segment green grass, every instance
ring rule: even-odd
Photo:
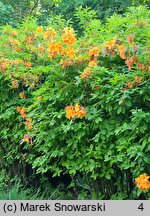
[[[57,200],[72,199],[72,197],[69,192],[66,193],[62,191],[60,187],[62,185],[57,186],[57,188],[53,188],[50,186],[45,188],[45,190],[43,190],[39,188],[35,189],[31,188],[23,187],[20,182],[16,182],[18,183],[15,183],[11,186],[0,188],[0,200]]]
[[[20,183],[14,183],[16,184],[11,187],[7,189],[0,189],[0,200],[42,200],[43,198],[44,197],[40,195],[39,191],[38,189],[35,193],[35,191],[31,189],[27,189],[23,187],[22,187]]]

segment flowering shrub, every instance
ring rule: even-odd
[[[3,150],[1,156],[3,160],[1,166],[11,170],[12,174],[17,174],[22,175],[20,167],[30,165],[38,174],[51,173],[55,176],[68,174],[72,180],[72,185],[78,188],[77,179],[82,180],[87,186],[83,189],[87,195],[88,188],[92,188],[97,194],[100,190],[106,199],[115,193],[125,191],[128,197],[132,198],[134,189],[134,177],[143,172],[147,172],[150,163],[149,156],[149,142],[150,117],[149,108],[150,88],[149,43],[149,11],[144,7],[130,9],[126,16],[115,15],[108,19],[106,24],[102,25],[98,20],[91,19],[85,28],[84,36],[79,38],[71,27],[61,26],[58,30],[58,26],[37,26],[36,22],[26,21],[18,29],[14,29],[10,26],[4,26],[0,38],[0,73],[1,93],[0,136]],[[141,188],[144,177],[137,181],[137,186]]]

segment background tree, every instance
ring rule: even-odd
[[[8,4],[6,4],[4,5],[1,1],[0,3],[0,25],[9,24],[14,24],[14,20],[13,15],[14,10],[12,6]]]
[[[73,25],[75,29],[79,28],[78,22],[75,17],[76,10],[80,5],[84,8],[89,7],[97,13],[97,17],[102,20],[105,21],[106,18],[111,16],[113,13],[122,14],[126,11],[129,6],[133,5],[137,6],[141,4],[147,4],[149,8],[150,6],[150,1],[148,0],[123,0],[125,1],[119,0],[21,0],[23,1],[17,0],[1,0],[0,9],[1,20],[0,21],[1,24],[7,24],[5,23],[11,24],[15,26],[19,23],[23,22],[24,18],[27,16],[33,17],[37,17],[39,25],[48,25],[48,19],[52,17],[57,15],[61,15],[66,20],[72,20]]]

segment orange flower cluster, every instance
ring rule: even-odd
[[[30,139],[29,134],[25,134],[23,138],[23,142],[29,142],[29,137]]]
[[[120,55],[120,58],[125,59],[126,59],[125,49],[125,45],[123,44],[119,46],[118,47]]]
[[[50,58],[51,59],[56,57],[57,55],[62,53],[62,43],[59,42],[57,43],[53,41],[50,41],[49,46],[49,51],[48,49],[49,54],[48,55]]]
[[[144,77],[141,77],[135,76],[133,81],[126,82],[128,83],[126,85],[128,86],[122,89],[122,90],[133,89],[133,88],[137,88],[140,83],[142,82],[143,78]]]
[[[27,142],[30,143],[31,147],[33,145],[32,138],[28,135],[30,134],[25,134],[23,138],[23,142]]]
[[[35,85],[35,83],[31,83],[30,85],[30,89],[34,89]]]
[[[11,45],[14,46],[19,44],[19,43],[17,39],[13,39],[12,41],[11,39]]]
[[[98,57],[99,53],[99,48],[97,47],[93,47],[93,49],[92,47],[88,53],[89,57],[89,61],[94,61],[95,60],[96,61]]]
[[[36,32],[41,33],[43,32],[43,26],[39,26],[36,28]]]
[[[75,34],[73,29],[69,28],[65,28],[64,31],[64,35],[63,33],[62,38],[64,42],[65,43],[69,46],[73,46],[75,44],[76,40]]]
[[[26,99],[26,97],[23,92],[21,92],[20,91],[19,96],[21,99]]]
[[[137,88],[138,84],[140,84],[142,81],[143,77],[141,77],[135,76],[134,78],[135,80],[136,86]]]
[[[135,179],[135,183],[137,187],[146,192],[150,190],[150,181],[149,180],[150,176],[149,176],[146,174],[141,174],[140,176]]]
[[[14,89],[18,89],[19,84],[18,80],[16,80],[12,78],[11,81],[12,86]]]
[[[26,109],[25,108],[17,107],[17,111],[19,112],[23,119],[24,118],[26,117]]]
[[[127,60],[125,62],[128,67],[128,70],[131,70],[134,63],[134,59],[130,58],[127,58]]]
[[[85,70],[80,74],[80,77],[85,79],[90,78],[91,73],[92,73],[91,69],[87,67],[88,68],[83,69]]]
[[[31,67],[32,65],[32,63],[30,62],[24,62],[24,65],[27,67]]]
[[[27,44],[32,45],[33,43],[33,37],[28,37],[27,40]]]
[[[117,41],[115,36],[113,39],[113,40],[106,43],[100,47],[100,50],[106,49],[106,54],[108,57],[111,53],[113,56],[116,56],[116,51],[117,53],[116,47],[117,49],[118,39]]]
[[[29,130],[32,130],[33,128],[32,124],[31,126],[32,119],[31,118],[27,118],[26,122],[25,123],[25,124]]]
[[[62,54],[65,56],[66,56],[72,59],[73,58],[75,57],[75,50],[73,48],[69,47],[67,47],[63,52]]]
[[[52,28],[48,30],[44,33],[44,39],[50,39],[52,37],[56,37],[56,33]]]
[[[33,128],[31,124],[32,120],[31,118],[28,118],[25,123],[25,124],[29,130],[32,130]]]
[[[66,117],[69,119],[74,119],[75,117],[82,118],[86,116],[86,112],[87,113],[85,108],[81,106],[77,103],[73,106],[68,106],[64,109],[66,109]]]
[[[24,61],[20,59],[11,59],[10,62],[10,64],[15,64],[17,66],[25,63],[24,62]]]
[[[21,107],[17,107],[17,111],[19,112],[23,119],[25,119],[26,117],[26,109]],[[32,130],[33,128],[31,124],[32,120],[31,118],[28,118],[26,119],[25,124],[29,130]]]
[[[107,48],[112,49],[118,44],[118,40],[117,42],[116,37],[114,37],[112,41],[107,42],[106,45],[103,46],[103,48]]]
[[[18,32],[16,31],[12,31],[11,34],[13,36],[17,36],[18,34]]]
[[[16,47],[16,51],[19,52],[21,52],[22,51],[21,47]]]
[[[143,27],[148,25],[149,24],[145,21],[141,21],[143,22],[135,22],[134,24],[138,27]]]
[[[91,68],[94,68],[92,67],[97,66],[97,63],[94,61],[90,61],[88,67],[84,69],[85,70],[81,73],[80,77],[85,79],[90,78],[91,72],[92,74]]]
[[[132,35],[128,35],[126,39],[127,39],[128,42],[132,45],[134,45],[134,37]]]
[[[42,52],[43,54],[44,48],[41,44],[40,44],[39,43],[38,48],[41,54]]]
[[[95,61],[94,61],[90,61],[88,67],[91,68],[98,65],[97,64]]]
[[[0,61],[0,68],[1,70],[5,70],[8,66],[12,66],[13,63],[14,66],[18,66],[23,64],[24,65],[27,67],[30,67],[32,65],[31,62],[24,62],[23,60],[19,59],[13,59],[1,58]]]
[[[144,70],[145,68],[144,64],[140,63],[137,65],[137,68],[140,70]]]
[[[5,27],[2,31],[3,34],[6,34],[8,31]]]
[[[1,70],[5,70],[7,66],[8,67],[10,65],[10,61],[8,59],[2,58],[0,60],[0,68]]]
[[[42,96],[38,96],[37,99],[40,103],[42,100]]]
[[[80,59],[82,60],[78,59],[72,59],[62,60],[61,58],[60,63],[60,64],[62,68],[66,68],[73,65],[78,66],[85,64],[87,60],[85,59]]]
[[[101,50],[106,49],[106,55],[110,56],[108,55],[112,54],[114,57],[119,51],[120,58],[124,59],[127,59],[126,61],[126,64],[130,66],[128,66],[129,70],[131,70],[131,68],[134,63],[133,59],[129,58],[128,59],[127,58],[127,53],[129,57],[130,55],[130,53],[126,51],[125,44],[123,44],[119,45],[120,41],[115,38],[113,38],[113,40],[108,42],[100,47],[99,49]],[[126,39],[133,47],[133,52],[135,55],[137,51],[137,47],[134,44],[134,37],[132,35],[128,35]]]

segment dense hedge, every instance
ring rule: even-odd
[[[37,26],[35,21],[26,20],[18,29],[14,29],[10,26],[4,26],[0,38],[0,117],[1,169],[6,170],[9,174],[24,177],[29,169],[32,175],[33,170],[42,175],[46,174],[56,176],[68,175],[71,179],[71,185],[78,198],[132,199],[138,198],[141,192],[135,186],[134,179],[142,173],[150,173],[150,139],[149,135],[150,127],[150,78],[149,54],[150,28],[149,23],[150,11],[141,6],[137,8],[131,8],[124,16],[114,15],[108,19],[105,25],[96,19],[80,20],[81,27],[85,29],[83,38],[77,38],[73,29],[64,25],[60,20],[45,29],[41,26]],[[82,187],[82,195],[80,193]],[[141,195],[143,199],[145,195]]]

